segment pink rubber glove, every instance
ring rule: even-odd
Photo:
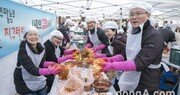
[[[64,62],[69,59],[74,59],[73,56],[74,55],[66,55],[68,56],[60,57],[58,59],[58,63],[60,63]]]
[[[105,70],[105,72],[110,70],[114,70],[127,71],[135,71],[136,70],[136,66],[134,61],[125,61],[121,62],[112,62],[114,63],[108,62],[103,65],[105,65],[103,69],[104,72]]]
[[[106,46],[104,44],[100,44],[102,45],[97,46],[94,48],[93,49],[94,51],[98,51],[104,49]]]
[[[85,45],[84,48],[91,48],[92,46],[93,45],[89,43]]]
[[[57,74],[61,71],[61,70],[53,68],[43,68],[39,69],[39,74],[42,75]]]
[[[45,61],[43,64],[44,67],[49,67],[51,65],[56,64],[52,61]]]
[[[98,58],[102,58],[106,57],[106,54],[101,54],[95,53],[95,57]]]
[[[120,54],[110,57],[108,57],[105,59],[109,62],[119,62],[124,61],[124,57]]]
[[[68,55],[71,54],[77,50],[75,49],[67,49],[64,51],[64,55]]]

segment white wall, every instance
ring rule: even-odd
[[[15,52],[1,59],[0,60],[0,95],[14,95],[16,93],[14,84],[13,79],[13,73],[17,63],[17,55],[18,51]],[[45,37],[44,35],[42,42],[44,42],[49,38],[49,34],[48,33]]]

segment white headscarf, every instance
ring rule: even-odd
[[[153,17],[152,16],[153,10],[154,12],[152,5],[148,4],[150,3],[144,2],[138,2],[138,3],[131,6],[130,9],[130,10],[134,8],[142,8],[143,9],[150,14],[149,20],[151,25],[154,26],[155,25],[155,21]]]
[[[93,17],[87,17],[85,20],[86,24],[87,23],[91,21],[95,22],[96,23],[97,23],[97,19]]]
[[[25,36],[28,32],[33,31],[38,33],[38,31],[36,27],[32,26],[25,26],[24,29],[23,34],[20,38],[21,40],[25,40]]]
[[[86,29],[87,25],[86,22],[81,22],[80,26],[81,25],[83,25]]]
[[[23,36],[29,32],[30,31],[38,32],[37,28],[33,26],[26,26],[24,27]]]
[[[75,23],[70,19],[69,18],[67,19],[66,20],[64,24],[65,25],[69,25],[74,26]]]
[[[57,36],[63,38],[64,38],[63,34],[58,30],[54,30],[50,33],[51,37],[51,38],[55,36]]]
[[[114,21],[107,21],[107,23],[106,21],[104,25],[103,23],[102,29],[104,29],[104,30],[109,28],[110,29],[114,29],[118,30],[118,26],[116,22]]]

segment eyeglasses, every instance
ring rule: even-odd
[[[129,17],[138,16],[138,17],[142,15],[143,14],[147,14],[147,12],[139,12],[135,13],[131,13],[130,12]]]
[[[53,37],[61,41],[62,39],[63,41],[63,39],[56,36]]]

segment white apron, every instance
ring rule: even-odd
[[[118,84],[122,92],[123,91],[134,91],[138,85],[141,73],[142,72],[132,71],[124,71],[122,75],[120,77]],[[131,32],[127,33],[127,39],[126,48],[126,52],[127,60],[134,60],[136,56],[139,52],[141,50],[141,46],[142,32],[142,26],[141,28],[141,32],[140,32],[137,34],[132,34]]]
[[[108,47],[107,47],[111,55],[115,54],[114,53],[114,49],[112,45],[112,42],[108,39],[109,44]]]
[[[25,70],[23,66],[21,66],[22,70],[22,76],[25,83],[28,88],[33,91],[37,91],[43,89],[46,85],[46,78],[43,76],[35,76],[29,73],[27,73],[29,72]],[[35,66],[39,67],[39,66],[44,55],[45,51],[44,51],[40,54],[34,54],[30,49],[26,43],[26,50],[28,55],[31,59],[35,65]]]
[[[88,36],[90,40],[93,45],[93,48],[102,44],[102,43],[99,39],[97,33],[97,28],[95,28],[95,30],[93,34],[90,33],[90,31],[88,31]],[[99,52],[101,52],[100,50]]]
[[[128,33],[127,34],[126,52],[127,60],[134,60],[137,55],[141,49],[142,48],[141,46],[143,25],[140,25],[141,30],[140,32],[136,34],[132,34],[131,31]],[[138,86],[141,74],[140,70],[139,72],[137,71],[124,71],[122,75],[120,76],[118,84],[122,92],[123,91],[134,91],[137,87]],[[151,65],[147,67],[149,68],[156,69],[161,67],[161,65],[162,64],[166,71],[169,71],[169,69],[167,65],[162,63],[159,63],[161,64],[156,65],[151,64]]]
[[[56,58],[59,58],[61,53],[61,51],[58,45],[56,49],[55,47],[55,52]]]
[[[55,52],[56,58],[59,58],[61,53],[61,51],[59,47],[60,46],[62,46],[62,41],[61,44],[57,46],[57,49],[55,46]],[[51,37],[49,38],[51,43],[53,44]]]

